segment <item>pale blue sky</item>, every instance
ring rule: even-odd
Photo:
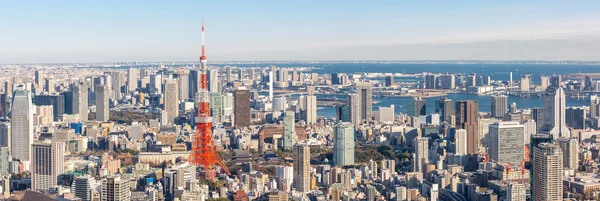
[[[122,61],[195,61],[200,53],[200,39],[201,19],[205,18],[206,28],[207,53],[209,60],[305,60],[310,59],[329,60],[384,59],[410,60],[415,59],[544,59],[600,60],[596,54],[588,53],[600,47],[600,1],[367,1],[260,1],[10,1],[2,2],[0,8],[0,63],[79,62]],[[540,42],[546,47],[540,51],[538,47]]]

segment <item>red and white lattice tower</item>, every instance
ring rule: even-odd
[[[212,119],[210,115],[210,109],[209,96],[207,88],[207,59],[205,55],[204,38],[204,24],[202,21],[202,55],[200,58],[201,65],[200,86],[196,98],[198,102],[196,120],[195,134],[193,140],[192,150],[188,160],[195,165],[204,167],[206,172],[206,179],[215,180],[216,172],[215,165],[219,165],[227,174],[231,174],[227,168],[223,163],[221,158],[217,152],[214,143],[212,132]]]

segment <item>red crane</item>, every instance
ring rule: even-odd
[[[195,119],[196,123],[196,131],[193,140],[192,150],[188,159],[190,163],[199,166],[204,166],[206,173],[206,179],[215,180],[216,173],[215,166],[216,165],[220,166],[229,176],[230,174],[228,168],[224,165],[221,158],[216,150],[212,133],[212,119],[210,115],[210,106],[207,85],[208,87],[206,74],[207,70],[207,59],[204,50],[204,24],[202,21],[202,55],[200,58],[201,65],[200,86],[198,90],[197,99],[198,103],[197,110],[197,114]]]

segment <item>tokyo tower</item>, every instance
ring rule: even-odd
[[[206,172],[206,179],[215,180],[216,173],[215,164],[221,167],[226,173],[230,175],[229,171],[223,163],[221,158],[218,154],[214,145],[211,123],[212,123],[212,119],[210,115],[210,109],[209,96],[207,88],[207,78],[206,74],[207,70],[207,57],[205,56],[204,39],[204,24],[202,21],[202,55],[200,58],[201,65],[200,86],[196,98],[198,102],[197,110],[197,114],[195,119],[196,123],[196,131],[193,140],[192,150],[188,160],[195,165],[204,167]]]

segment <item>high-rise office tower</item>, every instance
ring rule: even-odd
[[[509,77],[508,86],[512,86],[513,82],[513,76],[512,72],[509,72]]]
[[[491,116],[497,118],[503,118],[506,112],[507,112],[508,102],[508,97],[504,95],[499,95],[495,96],[491,96]]]
[[[64,154],[66,145],[64,141],[54,141],[50,142],[38,142],[31,145],[32,149],[31,174],[32,182],[32,189],[36,191],[47,191],[48,189],[57,185],[57,180],[59,175],[63,174],[63,168]]]
[[[434,89],[438,88],[437,85],[438,80],[438,76],[434,74],[426,74],[424,80],[424,88],[427,89]]]
[[[119,201],[130,200],[131,196],[131,193],[129,180],[123,179],[119,177],[108,177],[102,181],[101,194],[102,201]]]
[[[308,145],[300,144],[296,144],[293,148],[294,159],[293,162],[293,167],[294,177],[293,175],[295,189],[299,192],[306,192],[310,191],[310,148]]]
[[[342,73],[338,75],[339,77],[339,84],[343,86],[346,86],[350,84],[348,75],[344,73]]]
[[[195,98],[197,93],[200,86],[200,71],[198,70],[190,70],[189,83],[189,94],[190,98]],[[208,79],[209,85],[210,85],[210,79]],[[213,91],[210,91],[210,87],[209,88],[209,92],[211,92]],[[210,78],[210,75],[206,75],[209,76]]]
[[[34,101],[35,105],[40,106],[45,105],[52,106],[53,110],[54,117],[54,121],[59,121],[62,116],[65,112],[65,108],[66,104],[65,99],[64,100],[65,96],[64,94],[59,94],[61,95],[37,95],[34,97]]]
[[[536,123],[536,135],[538,132],[539,134],[541,129],[544,124],[544,109],[542,108],[533,108],[531,113],[533,121],[534,119]]]
[[[378,117],[375,118],[377,118],[379,122],[394,122],[395,120],[395,115],[394,108],[395,108],[394,104],[392,104],[388,107],[385,107],[379,106]]]
[[[462,129],[456,129],[455,132],[454,137],[455,151],[455,155],[466,155],[467,153],[467,134],[466,130]]]
[[[6,146],[10,148],[11,140],[11,124],[8,122],[0,122],[0,146]]]
[[[295,131],[295,112],[293,111],[285,111],[283,123],[284,123],[284,127],[283,146],[284,150],[291,150],[296,140]]]
[[[44,91],[45,91],[50,94],[54,94],[55,92],[54,84],[54,80],[51,78],[46,78],[45,80],[45,84]]]
[[[0,117],[6,117],[8,114],[10,109],[9,104],[8,96],[7,93],[13,93],[11,92],[6,92],[2,94],[0,94]]]
[[[456,101],[456,111],[455,109],[456,116],[456,128],[461,129],[465,129],[467,132],[467,154],[474,154],[478,153],[480,142],[479,134],[478,117],[478,105],[476,101],[470,100],[465,100],[461,101]]]
[[[340,84],[339,77],[337,73],[333,73],[332,75],[331,73],[331,84],[334,85],[338,85]]]
[[[440,114],[440,121],[452,122],[451,121],[455,114],[454,109],[454,105],[452,100],[448,98],[443,97],[436,101],[436,105],[435,112],[439,114]]]
[[[104,85],[100,85],[96,86],[96,119],[97,121],[108,122],[109,120],[110,113],[109,106],[109,98],[110,91],[108,86]]]
[[[361,118],[361,108],[360,95],[358,94],[349,94],[348,99],[348,103],[350,114],[350,121],[356,126],[360,125],[363,122]]]
[[[429,138],[425,137],[416,137],[414,140],[413,144],[415,156],[413,159],[413,172],[422,172],[422,169],[423,171],[425,165],[429,162],[429,149],[428,145],[429,141]]]
[[[80,82],[80,83],[73,85],[73,113],[75,114],[79,114],[79,117],[82,122],[88,120],[88,88],[87,86],[84,82]]]
[[[312,124],[316,122],[317,118],[317,105],[316,96],[312,95],[307,95],[304,100],[307,102],[303,105],[305,105],[304,116],[303,114],[304,119],[307,124]]]
[[[408,115],[414,117],[418,117],[423,115],[427,115],[426,108],[426,100],[422,99],[419,97],[414,97],[409,101],[408,110]]]
[[[34,82],[35,80],[34,86],[35,84],[34,88],[39,89],[43,89],[43,84],[44,84],[43,82],[44,80],[42,72],[39,71],[41,70],[36,70],[34,74]]]
[[[122,73],[117,71],[113,71],[115,72],[111,72],[112,89],[111,98],[114,100],[120,100],[122,96],[122,91],[121,89],[123,85],[124,81],[122,78]]]
[[[164,97],[163,105],[164,103],[164,105],[163,109],[166,111],[167,115],[167,122],[160,122],[164,124],[162,125],[170,124],[174,124],[174,120],[178,115],[178,102],[179,104],[178,97],[178,84],[176,80],[172,79],[166,79],[164,85],[165,93],[163,99]]]
[[[128,93],[130,93],[134,91],[138,88],[138,78],[139,70],[134,68],[129,68],[127,74],[127,85]]]
[[[550,87],[550,77],[545,76],[541,76],[540,79],[540,88],[543,92],[544,91],[546,90],[549,85]]]
[[[491,159],[498,163],[505,164],[509,163],[515,166],[521,164],[524,160],[524,126],[517,122],[497,122],[489,125],[489,131],[488,135],[490,139],[488,141],[489,143],[488,152],[490,159]]]
[[[439,86],[440,89],[452,89],[456,88],[456,79],[454,74],[445,74],[443,75],[442,75],[438,78]]]
[[[558,143],[562,151],[563,155],[563,167],[564,169],[577,170],[578,168],[578,164],[579,144],[577,138],[558,138]]]
[[[226,79],[224,79],[228,82],[232,82],[232,70],[231,66],[227,66],[226,69]]]
[[[533,174],[532,178],[531,189],[536,189],[532,191],[532,201],[563,200],[563,180],[562,176],[563,172],[563,153],[558,145],[543,142],[534,147],[533,152]]]
[[[18,160],[25,161],[30,161],[31,153],[31,145],[33,142],[33,138],[34,134],[33,129],[33,108],[31,96],[30,92],[23,89],[19,89],[15,91],[14,90],[12,108],[11,131],[11,145],[10,145],[13,158]]]
[[[549,78],[549,83],[551,87],[557,88],[561,88],[562,86],[562,76],[560,75],[555,75]]]
[[[148,90],[149,88],[148,92],[152,94],[162,94],[162,81],[163,83],[162,75],[158,74],[154,74],[150,76],[150,80]]]
[[[506,194],[507,193],[506,197],[508,197],[504,200],[509,201],[526,201],[526,187],[523,185],[525,184],[517,183],[510,183],[507,188]]]
[[[512,114],[516,114],[518,110],[517,108],[517,104],[514,102],[512,103],[511,104],[509,108],[509,113]]]
[[[234,123],[235,127],[245,127],[250,126],[250,91],[245,88],[238,88],[234,93],[234,97],[235,101],[234,106]]]
[[[91,201],[92,199],[92,190],[94,186],[93,186],[95,183],[95,179],[89,175],[84,175],[74,179],[72,186],[72,192],[74,191],[75,196],[79,198],[83,201]]]
[[[181,102],[185,101],[186,99],[190,98],[189,89],[189,73],[186,71],[182,71],[177,74],[177,80],[178,86],[177,84],[178,94],[178,100]]]
[[[600,98],[596,95],[590,95],[590,109],[589,114],[590,112],[590,118],[595,118],[600,116]]]
[[[565,106],[566,104],[564,91],[562,88],[548,87],[544,96],[544,124],[540,130],[540,132],[551,135],[555,137],[561,137],[570,138],[570,130],[567,128],[565,114]]]
[[[360,110],[361,120],[364,121],[370,122],[372,119],[372,85],[369,83],[356,83],[356,92],[359,96],[360,106]]]
[[[208,88],[211,93],[221,93],[219,77],[218,76],[218,71],[217,69],[213,69],[209,71],[207,75],[208,76],[207,81],[208,79]]]
[[[222,113],[223,103],[223,99],[221,95],[217,93],[210,93],[210,103],[211,111],[210,113],[213,118],[213,122],[217,123],[222,122],[222,117],[223,111]]]
[[[377,189],[373,186],[369,184],[369,185],[366,186],[365,195],[366,193],[366,201],[376,201],[376,196],[377,198],[378,193]]]
[[[581,107],[568,107],[565,112],[565,122],[568,127],[575,129],[585,129],[586,127],[585,122],[586,124],[587,114],[587,108]]]
[[[12,161],[12,157],[10,153],[10,148],[7,146],[0,146],[0,174],[3,175],[10,175],[10,171],[9,173],[10,167],[10,163],[8,162]],[[5,192],[7,188],[3,188],[3,189]]]
[[[335,166],[339,166],[354,165],[354,134],[354,127],[351,123],[345,122],[339,122],[334,129],[334,145],[333,149],[334,155],[333,157]]]
[[[525,75],[522,79],[521,77],[520,84],[520,91],[529,91],[530,87],[530,75]]]
[[[394,85],[394,76],[392,75],[388,75],[390,76],[386,76],[385,85],[385,86],[390,87]]]
[[[287,109],[288,108],[287,105],[286,97],[284,96],[280,96],[273,98],[272,105],[273,111],[283,111]],[[299,98],[299,102],[305,101],[304,98]],[[300,102],[299,104],[301,104]],[[301,99],[303,100],[300,100]]]
[[[336,108],[336,118],[338,121],[347,122],[351,122],[350,109],[350,107],[346,104],[342,104],[344,105],[337,105]]]

